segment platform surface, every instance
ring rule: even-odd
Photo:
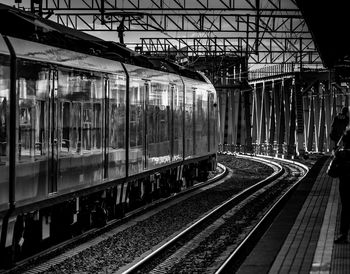
[[[332,179],[326,174],[326,170],[329,160],[327,160],[321,169],[317,177],[313,181],[307,180],[301,183],[288,202],[281,213],[277,216],[274,222],[247,258],[240,268],[237,273],[269,273],[273,274],[278,273],[303,273],[322,274],[329,273],[340,274],[350,273],[350,243],[344,244],[334,244],[334,240],[337,235],[339,230],[340,214],[341,207],[338,189],[338,179]]]

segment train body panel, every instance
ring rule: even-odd
[[[52,46],[12,37],[8,37],[11,44],[14,49],[17,58],[22,58],[27,60],[31,60],[39,62],[54,64],[71,68],[82,69],[98,72],[115,73],[119,74],[123,74],[124,72],[123,68],[120,62],[115,61],[103,58],[65,49],[59,48]]]
[[[130,104],[130,160],[139,163],[136,168],[130,167],[130,174],[133,174],[163,166],[175,161],[179,161],[183,159],[182,150],[182,118],[183,96],[183,84],[179,76],[161,71],[152,70],[138,67],[126,64],[125,67],[129,74],[130,92],[129,96]],[[137,132],[142,135],[139,138],[131,139],[138,136]],[[134,159],[136,155],[139,159]]]

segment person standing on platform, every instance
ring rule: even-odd
[[[342,206],[341,211],[340,230],[340,234],[334,241],[336,244],[341,243],[347,243],[348,232],[350,225],[350,200],[349,196],[350,192],[350,128],[347,128],[342,138],[343,144],[343,148],[336,151],[335,153],[335,157],[340,164],[339,177],[339,192]]]
[[[349,124],[349,113],[348,106],[347,108],[346,106],[342,108],[340,113],[339,113],[335,116],[331,126],[330,137],[333,142],[333,150],[336,150],[338,146],[338,143],[346,128]]]

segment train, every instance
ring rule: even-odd
[[[0,266],[4,267],[38,252],[49,246],[66,240],[92,228],[103,226],[110,220],[123,218],[128,212],[179,192],[208,177],[209,172],[215,170],[219,127],[216,89],[203,73],[187,69],[165,59],[141,55],[115,42],[108,42],[31,14],[0,4],[0,219]]]

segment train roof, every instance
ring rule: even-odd
[[[119,43],[104,40],[77,30],[73,29],[43,18],[31,13],[2,4],[0,4],[0,33],[10,36],[67,49],[96,56],[110,59],[134,65],[178,74],[201,81],[206,80],[198,73],[175,64],[170,61],[163,58],[151,57],[145,56],[131,50]]]

